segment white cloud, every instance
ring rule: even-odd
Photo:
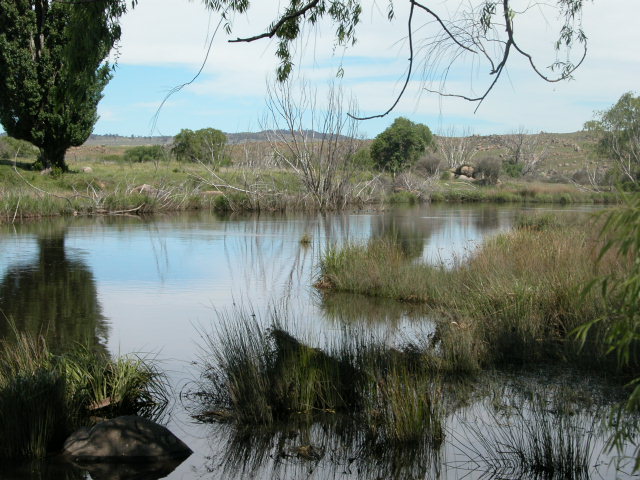
[[[577,129],[592,116],[592,110],[612,104],[623,92],[637,88],[640,71],[640,29],[635,28],[636,19],[640,17],[640,3],[636,0],[601,0],[585,4],[583,24],[589,38],[589,54],[583,66],[575,73],[575,81],[547,84],[532,72],[524,58],[514,56],[506,74],[475,115],[475,104],[425,93],[421,88],[421,71],[417,71],[404,98],[394,113],[433,119],[440,123],[465,122],[498,132],[522,125],[531,130],[564,131]],[[333,48],[333,25],[323,24],[302,39],[297,49],[304,54],[295,60],[301,75],[323,88],[330,81],[334,79],[339,66],[344,61],[344,85],[356,96],[361,109],[369,113],[378,113],[387,109],[393,102],[401,85],[407,64],[406,24],[407,2],[395,2],[396,19],[390,23],[386,18],[386,2],[367,0],[358,33],[358,43],[344,52]],[[155,0],[141,3],[124,18],[120,62],[124,65],[155,66],[186,66],[196,72],[204,58],[211,34],[216,27],[218,19],[205,10],[200,3],[181,0]],[[254,109],[256,115],[246,120],[247,125],[255,123],[264,103],[266,78],[272,78],[277,64],[274,41],[229,44],[223,32],[219,30],[209,59],[200,78],[186,89],[183,93],[216,99],[225,105],[219,109],[222,113],[231,104]],[[552,45],[557,36],[558,22],[552,10],[541,7],[516,16],[521,45],[533,53],[544,67],[556,58]],[[466,73],[454,69],[446,83],[446,91],[457,93],[481,92],[491,79],[487,67],[467,64]],[[236,18],[233,35],[252,35],[263,31],[274,17],[279,2],[256,2],[249,14]],[[455,13],[465,4],[460,1],[442,0],[432,8]],[[385,120],[362,125],[372,135],[384,125]],[[149,79],[148,89],[162,90],[157,86],[161,79]],[[427,24],[416,33],[416,42],[429,31]],[[184,102],[184,117],[198,113],[186,110],[194,102]],[[214,113],[218,110],[208,105],[202,109]],[[416,24],[427,21],[422,12]],[[172,114],[179,114],[180,105],[175,105]],[[181,98],[179,92],[172,100]]]

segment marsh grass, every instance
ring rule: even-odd
[[[155,369],[147,362],[124,357],[112,360],[102,353],[96,353],[85,347],[72,354],[55,355],[49,350],[43,337],[37,337],[15,332],[14,339],[0,341],[0,458],[40,458],[60,448],[65,438],[77,427],[88,424],[90,415],[114,416],[125,413],[147,415],[157,414],[166,404],[167,397],[163,379]]]
[[[342,415],[356,418],[365,434],[385,445],[418,442],[426,438],[435,443],[442,441],[442,391],[439,378],[424,366],[421,352],[414,347],[394,349],[362,332],[352,331],[329,343],[325,349],[312,347],[292,336],[276,317],[269,327],[263,327],[253,314],[238,309],[231,315],[223,314],[217,335],[204,335],[204,352],[201,382],[193,396],[196,401],[198,418],[234,420],[237,424],[272,426],[295,418]]]
[[[484,478],[566,479],[586,479],[590,478],[599,433],[602,426],[597,414],[589,409],[579,408],[565,400],[557,400],[548,390],[533,394],[523,402],[495,405],[487,419],[476,419],[463,421],[466,437],[457,439],[457,447],[474,467],[484,473]]]
[[[331,290],[352,292],[426,304],[440,316],[433,341],[438,347],[440,366],[446,370],[473,371],[488,365],[556,360],[613,366],[599,333],[595,333],[583,348],[570,332],[589,319],[599,318],[608,308],[608,299],[595,289],[583,295],[583,286],[600,274],[625,271],[626,266],[612,255],[597,263],[598,241],[592,233],[597,230],[588,221],[560,227],[557,220],[541,217],[533,220],[521,220],[522,227],[490,239],[473,253],[467,261],[452,269],[410,262],[396,244],[377,240],[365,245],[351,245],[340,249],[330,248],[322,258],[319,286]]]

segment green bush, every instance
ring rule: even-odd
[[[153,145],[151,146],[137,146],[126,150],[123,157],[124,160],[131,163],[156,162],[163,160],[166,156],[164,148],[159,145]]]
[[[393,124],[375,138],[371,146],[371,156],[378,169],[390,172],[394,175],[413,165],[433,142],[433,137],[429,128],[425,125],[415,123],[402,116],[394,120]]]
[[[502,170],[503,170],[505,174],[513,178],[520,178],[523,174],[523,170],[524,166],[520,163],[504,162],[502,166]]]

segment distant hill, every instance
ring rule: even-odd
[[[173,140],[173,136],[122,136],[114,134],[100,135],[92,134],[84,144],[87,146],[128,146],[151,145],[164,145],[171,144]],[[261,131],[259,132],[251,132],[225,133],[229,144],[237,144],[268,141],[268,131]],[[304,131],[310,137],[320,138],[322,134],[315,131]],[[279,130],[274,132],[278,135],[288,136],[288,131],[283,130]],[[343,136],[343,139],[348,138]]]

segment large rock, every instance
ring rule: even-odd
[[[188,457],[193,451],[165,427],[145,418],[134,416],[123,416],[101,422],[90,428],[84,427],[73,433],[64,443],[64,453],[77,461],[85,462],[90,461],[153,461],[159,458]]]

